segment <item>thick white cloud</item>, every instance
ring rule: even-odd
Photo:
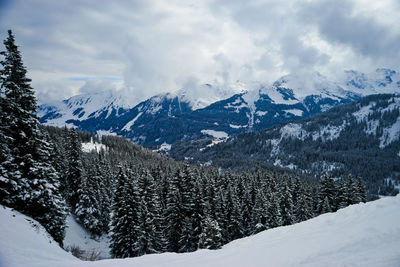
[[[89,1],[18,0],[0,2],[0,37],[4,39],[8,28],[13,29],[35,87],[41,101],[64,98],[80,92],[92,92],[98,90],[120,88],[129,91],[135,102],[159,93],[185,88],[191,95],[202,94],[202,90],[198,85],[206,83],[225,85],[233,84],[238,80],[271,82],[284,74],[309,70],[316,70],[328,75],[334,75],[348,68],[371,71],[378,67],[396,68],[400,59],[399,45],[400,39],[400,6],[396,0],[350,0],[346,1],[326,0],[251,1],[231,0],[185,0]]]

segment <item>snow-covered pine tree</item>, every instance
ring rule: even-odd
[[[113,214],[111,224],[111,242],[110,246],[112,255],[118,258],[134,257],[140,255],[140,250],[137,249],[137,242],[139,234],[137,231],[138,220],[137,207],[138,202],[137,189],[134,180],[127,177],[122,167],[120,167],[120,171],[117,176],[117,184],[114,197],[113,210]]]
[[[210,218],[211,217],[206,217],[203,221],[201,225],[202,231],[199,237],[199,248],[213,249],[217,249],[221,248],[222,244],[222,239],[221,230],[219,226],[217,221]]]
[[[196,251],[198,244],[198,239],[201,232],[200,225],[202,218],[202,207],[200,203],[200,190],[194,172],[191,167],[186,163],[183,170],[182,191],[182,210],[184,218],[182,226],[182,232],[179,241],[179,252],[185,252]]]
[[[8,190],[7,200],[2,202],[30,216],[39,221],[54,238],[57,242],[62,243],[64,236],[66,207],[59,191],[59,176],[55,169],[50,165],[50,152],[52,148],[48,136],[40,131],[38,118],[34,115],[37,107],[33,89],[30,84],[31,80],[26,77],[27,72],[23,64],[21,55],[11,30],[8,30],[8,37],[4,42],[6,50],[0,53],[4,58],[0,63],[2,67],[0,71],[0,83],[2,99],[2,123],[2,138],[6,140],[10,154],[6,154],[6,163],[1,166],[11,169],[7,170],[9,177],[13,174],[12,180],[2,180],[1,186],[6,185]]]
[[[268,208],[268,214],[267,221],[269,228],[273,228],[277,227],[282,226],[282,218],[281,211],[279,203],[279,198],[276,193],[272,193],[270,196],[270,204]]]
[[[168,191],[166,201],[166,208],[164,216],[166,220],[166,227],[165,232],[167,236],[168,244],[168,251],[174,252],[178,252],[180,245],[179,239],[181,239],[184,216],[183,214],[182,189],[183,172],[179,167],[175,174],[170,178]]]
[[[295,214],[296,222],[301,222],[309,219],[313,217],[313,215],[312,202],[310,198],[303,189],[298,193],[297,199],[299,199],[295,208]]]
[[[10,132],[9,122],[11,118],[9,116],[10,104],[8,100],[4,96],[3,87],[1,87],[0,96],[0,151],[1,149],[0,158],[0,203],[4,205],[11,206],[16,201],[15,198],[17,194],[18,190],[18,184],[17,182],[20,177],[20,173],[18,170],[18,166],[15,164],[13,154],[12,156],[11,146],[13,142],[13,138]]]
[[[83,178],[77,193],[78,193],[79,198],[74,212],[84,227],[91,233],[95,235],[101,235],[103,230],[101,218],[102,216],[100,207],[98,199],[99,199],[98,189],[93,178],[96,177],[87,176]]]
[[[267,229],[268,228],[267,219],[268,214],[267,213],[269,202],[266,201],[264,194],[261,189],[257,189],[256,193],[255,202],[252,212],[251,219],[252,229],[251,234],[255,234],[262,231]]]
[[[361,202],[365,203],[367,200],[367,191],[365,186],[361,178],[362,177],[358,177],[357,182],[357,190],[358,198],[359,202]]]
[[[227,221],[226,232],[227,230],[227,237],[228,241],[243,237],[244,235],[244,230],[242,224],[241,210],[240,203],[238,199],[234,185],[228,184],[226,195],[225,210],[225,217]]]
[[[355,183],[354,182],[352,175],[349,175],[347,181],[347,186],[346,184],[347,190],[347,204],[350,205],[359,203],[361,200],[359,196],[358,195],[358,189]]]
[[[281,193],[283,193],[280,199],[280,204],[282,220],[282,225],[284,225],[284,226],[293,224],[295,221],[294,210],[294,206],[292,200],[292,195],[289,188],[288,184],[286,182],[281,190],[284,191]],[[297,192],[296,201],[298,198],[298,194]]]
[[[82,145],[79,139],[77,131],[75,129],[71,129],[68,134],[67,141],[68,145],[67,146],[69,162],[68,170],[64,187],[67,189],[66,196],[67,196],[67,200],[72,208],[72,210],[75,210],[77,205],[79,201],[79,196],[78,192],[83,180],[86,175],[85,170],[83,166],[82,159]]]
[[[336,197],[339,209],[347,207],[349,205],[348,202],[348,188],[345,179],[341,178],[339,181],[338,188],[338,193]]]
[[[319,199],[319,203],[318,212],[322,213],[325,204],[325,212],[327,212],[326,209],[327,207],[325,203],[324,203],[326,198],[327,199],[329,206],[330,210],[332,211],[336,211],[336,206],[337,208],[336,202],[337,188],[334,180],[331,176],[327,175],[322,180],[320,184],[318,199]]]
[[[154,180],[150,173],[147,169],[142,168],[138,174],[138,194],[139,200],[138,205],[138,224],[136,225],[137,229],[138,237],[137,241],[135,245],[139,251],[139,255],[155,253],[163,252],[165,245],[165,240],[163,236],[161,216],[161,208],[158,193],[157,195],[156,186]]]
[[[332,209],[330,205],[328,197],[326,196],[323,201],[321,207],[320,213],[322,214],[330,212],[332,212]]]

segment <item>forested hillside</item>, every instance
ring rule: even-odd
[[[333,211],[351,204],[366,200],[366,192],[361,180],[355,180],[350,177],[336,182],[330,177],[326,177],[319,186],[316,180],[301,180],[292,173],[276,169],[238,172],[222,171],[208,167],[192,167],[185,163],[175,161],[136,145],[120,137],[104,136],[101,141],[105,148],[99,152],[82,153],[80,143],[91,140],[89,134],[66,129],[44,127],[53,139],[58,161],[65,163],[57,166],[61,181],[61,190],[71,210],[85,227],[95,235],[99,235],[112,232],[112,253],[117,257],[126,257],[166,251],[182,252],[193,251],[199,248],[218,248],[229,241],[282,225],[288,225],[308,219],[322,213]]]
[[[209,139],[178,143],[173,146],[170,152],[171,156],[178,160],[186,158],[193,163],[219,166],[225,168],[241,169],[245,166],[264,166],[273,165],[285,167],[319,177],[326,172],[337,178],[350,173],[361,177],[367,182],[370,192],[374,194],[396,194],[397,190],[393,185],[399,181],[400,165],[400,97],[396,95],[371,95],[353,103],[342,105],[308,119],[278,126],[259,132],[245,133],[216,144]]]

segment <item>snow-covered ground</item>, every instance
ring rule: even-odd
[[[88,256],[92,253],[99,254],[99,258],[110,258],[109,238],[106,236],[99,237],[94,240],[89,233],[80,225],[76,222],[75,218],[71,215],[69,215],[66,222],[67,226],[66,233],[64,241],[64,248],[69,250],[73,247],[79,247],[79,249],[83,251],[84,257]]]
[[[125,266],[151,266],[228,266],[232,267],[239,266],[400,266],[400,195],[393,197],[389,197],[372,202],[350,206],[335,213],[328,213],[299,224],[267,230],[256,235],[231,242],[219,250],[201,250],[191,253],[178,254],[174,253],[167,253],[155,255],[148,255],[136,258],[103,260],[95,262],[86,262],[77,260],[73,256],[59,248],[55,242],[47,236],[41,226],[33,227],[29,218],[7,208],[0,208],[0,266],[8,267],[23,266],[39,266],[43,267],[52,266],[66,267],[81,266]]]
[[[207,135],[211,136],[215,138],[227,138],[229,137],[227,133],[222,131],[208,130],[201,130],[201,133]]]
[[[74,263],[79,263],[79,260],[65,251],[53,240],[39,223],[20,213],[0,205],[0,267],[29,266],[35,267],[44,266],[57,266],[61,262],[68,262],[73,266]]]
[[[100,152],[103,148],[104,151],[107,151],[107,147],[104,145],[93,141],[92,137],[90,142],[82,143],[82,151],[88,153],[92,151]]]
[[[157,150],[153,150],[153,151],[158,152],[169,152],[171,149],[172,145],[165,142],[164,143],[163,142]]]

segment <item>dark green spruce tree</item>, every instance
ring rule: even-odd
[[[137,227],[139,223],[138,214],[138,200],[136,182],[128,178],[121,166],[118,176],[117,174],[117,184],[114,198],[113,213],[111,224],[111,252],[114,257],[120,258],[133,257],[141,255],[141,253],[137,248],[137,242],[139,235]]]
[[[165,241],[163,237],[163,230],[161,218],[161,207],[159,197],[153,177],[147,169],[143,169],[139,172],[138,183],[138,224],[136,225],[137,229],[138,237],[136,244],[137,249],[141,255],[145,254],[158,253],[163,251],[165,246]]]
[[[0,175],[2,175],[0,185],[1,203],[16,209],[30,216],[40,222],[54,238],[57,242],[62,243],[64,236],[66,209],[65,203],[59,191],[59,174],[51,165],[50,155],[54,147],[50,142],[50,138],[40,130],[38,120],[35,114],[37,106],[33,89],[30,84],[31,80],[26,76],[27,71],[23,64],[21,54],[10,29],[7,38],[4,42],[6,50],[0,53],[3,58],[0,62],[1,66],[0,73],[1,117],[0,139],[4,140],[1,161]]]

